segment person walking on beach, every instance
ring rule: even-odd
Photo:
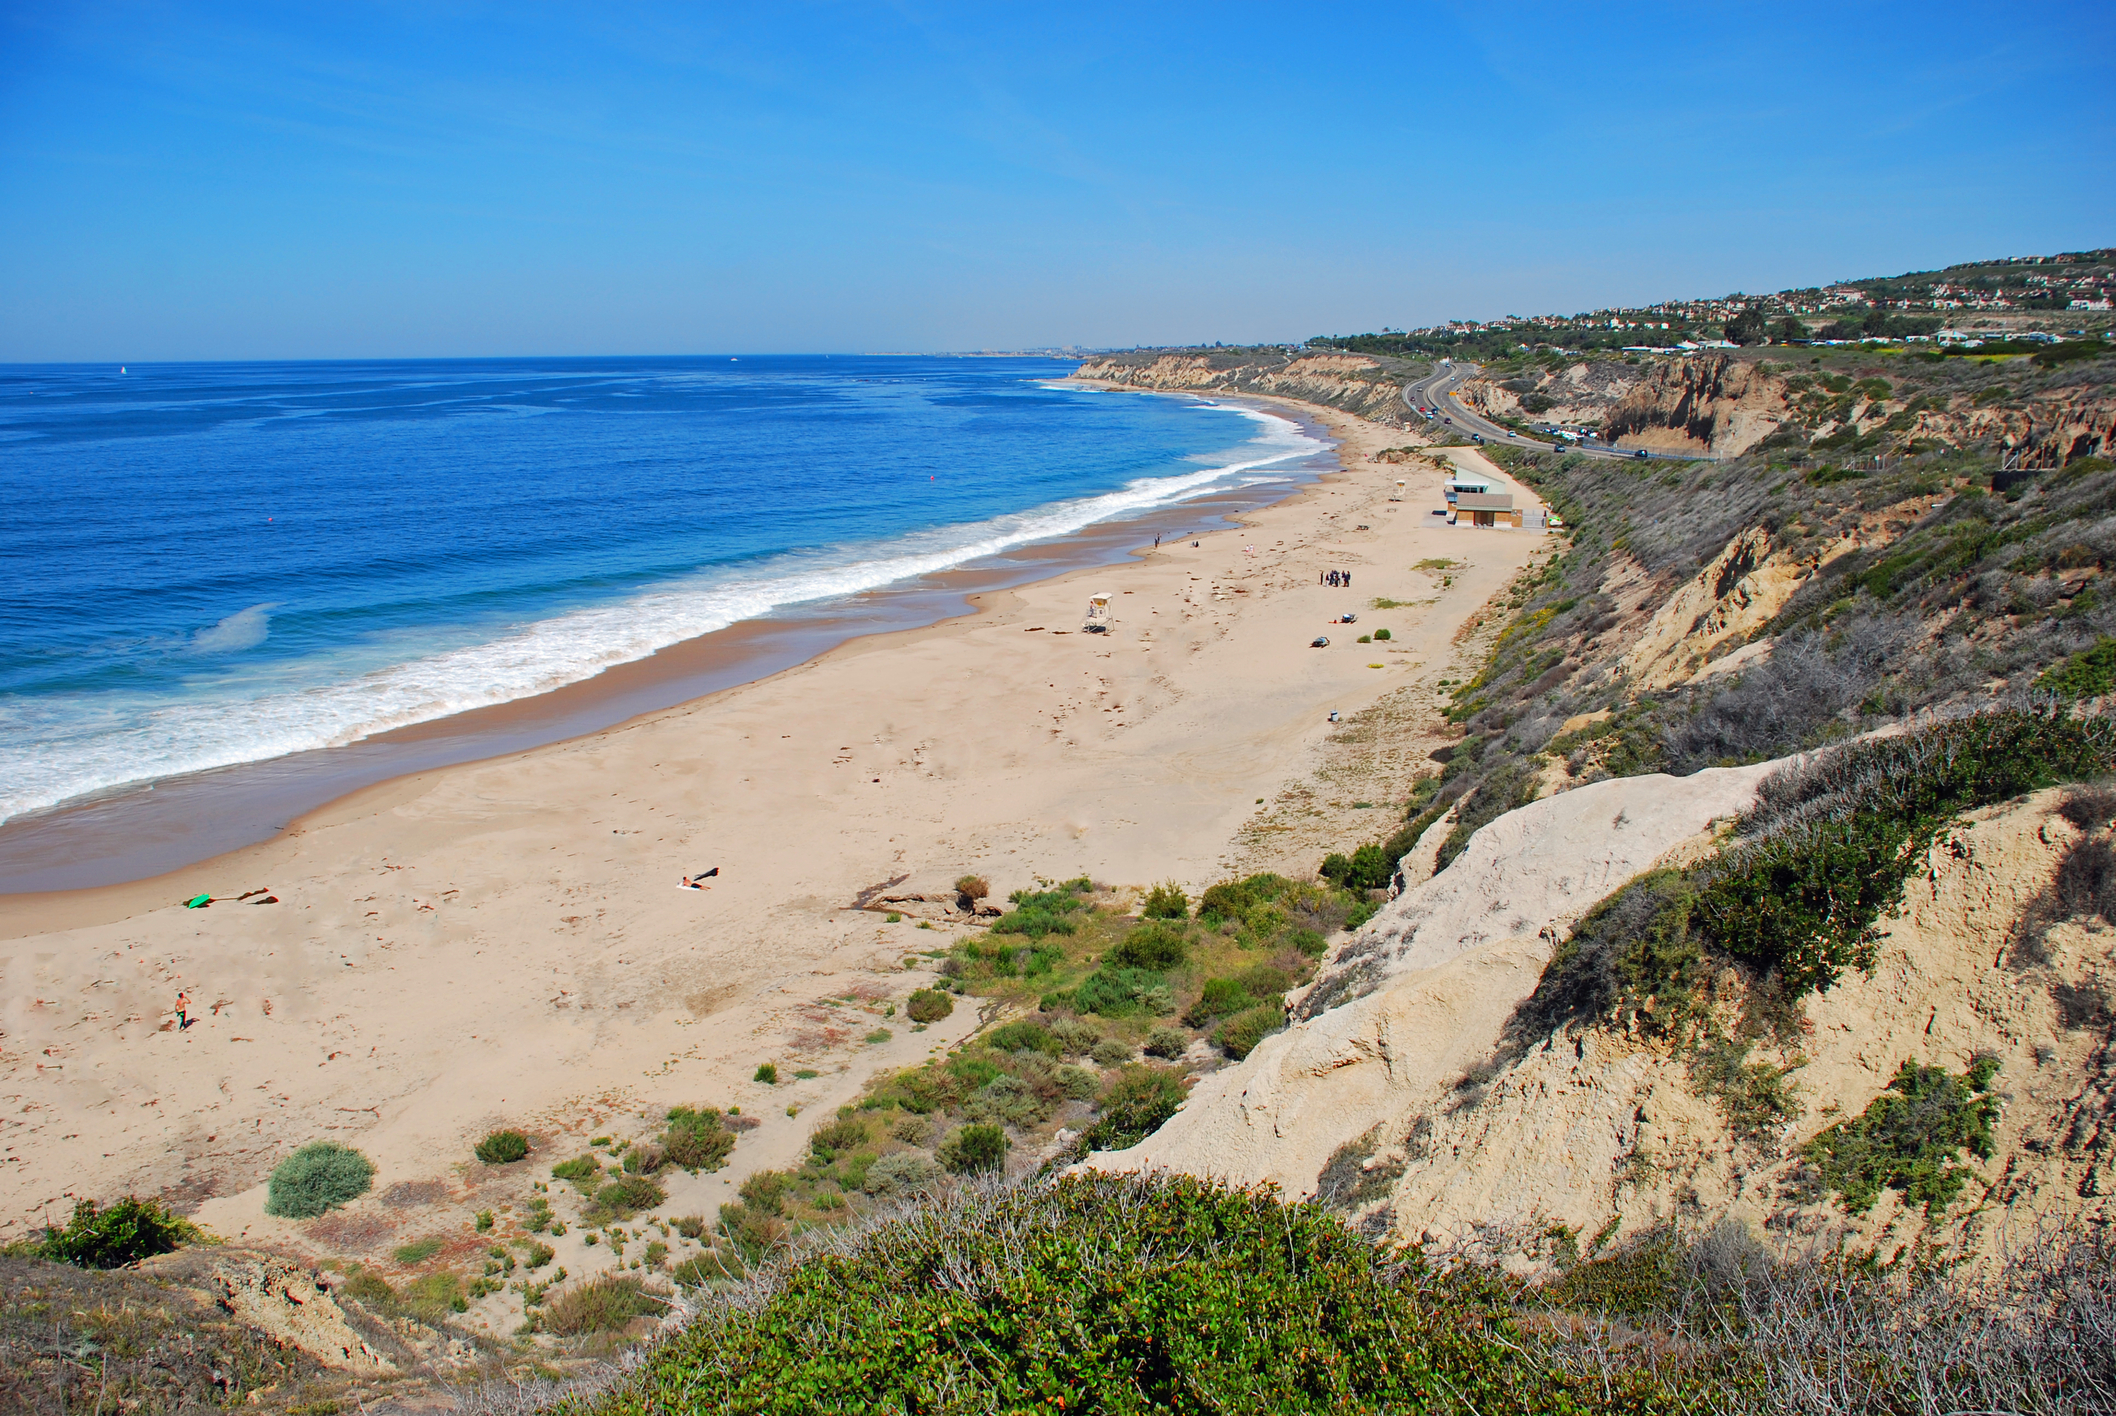
[[[177,997],[175,1010],[179,1031],[188,1029],[191,1023],[188,1015],[190,1008],[190,1001],[187,991],[180,990]]]

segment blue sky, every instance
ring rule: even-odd
[[[1700,5],[828,4],[711,5],[0,3],[0,361],[892,350],[1261,340],[1748,290],[2114,242],[2116,7],[2100,4]]]

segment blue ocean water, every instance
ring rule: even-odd
[[[0,490],[13,514],[0,524],[0,820],[133,783],[358,740],[371,733],[540,693],[739,621],[860,592],[1197,496],[1275,477],[1322,446],[1286,419],[1198,400],[1051,388],[1073,365],[1039,358],[728,357],[0,368]]]

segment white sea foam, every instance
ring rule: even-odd
[[[269,611],[277,606],[275,601],[252,606],[226,617],[210,628],[201,630],[194,634],[190,647],[193,653],[212,654],[236,652],[252,648],[264,642],[269,632]]]
[[[127,785],[353,742],[373,734],[546,692],[672,645],[789,606],[859,593],[1219,490],[1270,479],[1267,469],[1324,448],[1289,420],[1254,408],[1201,401],[1200,405],[1243,415],[1262,426],[1237,459],[1184,474],[1140,479],[1116,491],[974,523],[907,535],[883,543],[789,553],[754,564],[665,584],[622,601],[527,624],[495,638],[328,681],[291,686],[248,680],[249,691],[209,690],[197,697],[157,703],[73,703],[65,721],[24,717],[39,705],[19,704],[0,714],[0,820]],[[270,602],[245,609],[193,635],[191,653],[230,653],[262,642],[269,630]]]

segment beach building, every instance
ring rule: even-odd
[[[1511,494],[1462,491],[1454,499],[1457,514],[1456,523],[1487,527],[1503,524],[1514,526],[1520,525]]]

